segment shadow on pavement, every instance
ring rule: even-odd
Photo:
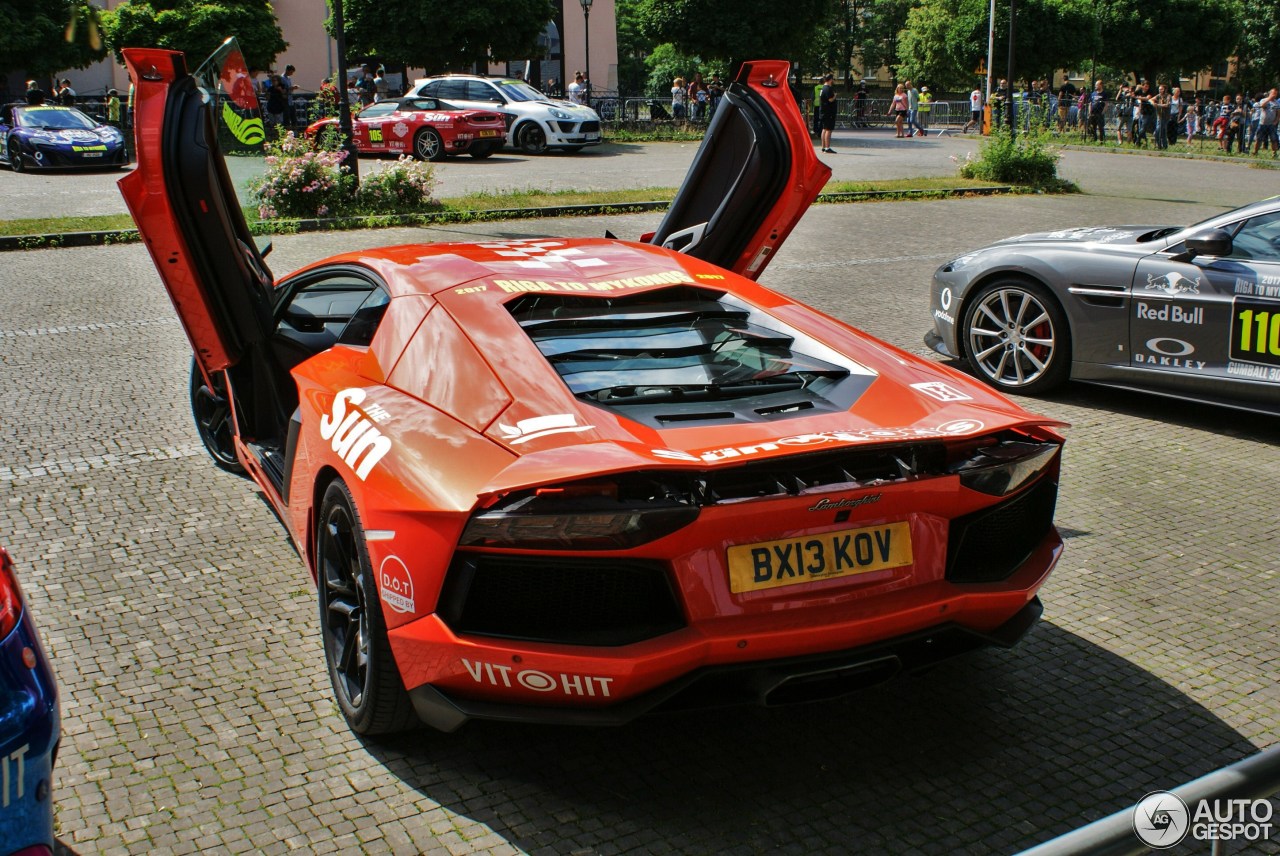
[[[1199,704],[1136,665],[1045,621],[1015,650],[985,652],[836,701],[776,709],[739,708],[641,720],[625,728],[592,730],[472,723],[454,736],[422,733],[365,745],[392,773],[448,810],[481,822],[515,846],[534,852],[843,852],[1013,852],[1122,808],[1152,790],[1174,786],[1253,753],[1254,747]]]

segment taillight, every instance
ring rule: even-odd
[[[965,459],[951,465],[948,471],[960,475],[961,485],[992,496],[1005,496],[1015,492],[1035,479],[1055,463],[1061,450],[1061,444],[1024,438],[1002,440],[976,449]]]
[[[533,489],[504,496],[475,515],[468,524],[460,540],[461,546],[538,549],[601,550],[626,549],[664,537],[692,523],[699,515],[699,507],[679,498],[677,486],[645,481],[645,489],[638,489],[637,483],[591,482]]]
[[[8,553],[4,548],[0,546],[0,639],[5,638],[16,626],[21,616],[22,610],[22,595],[15,576],[12,561]]]

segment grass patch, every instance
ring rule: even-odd
[[[823,193],[888,193],[912,190],[937,191],[948,191],[1005,186],[997,182],[953,177],[937,176],[939,177],[914,178],[868,181],[841,181],[829,182],[823,189]]]
[[[637,123],[633,128],[625,125],[606,125],[603,133],[605,142],[613,143],[660,142],[678,142],[701,141],[705,135],[706,126],[679,122],[657,122],[653,123]]]
[[[412,225],[428,225],[441,219],[452,221],[484,220],[487,212],[581,205],[609,206],[620,209],[641,202],[670,202],[674,197],[676,188],[650,187],[634,189],[589,191],[571,190],[548,191],[533,189],[483,192],[441,199],[437,205],[410,215],[373,215],[348,217],[331,223],[334,229],[354,229]],[[899,193],[946,195],[951,192],[1002,186],[994,182],[954,177],[930,177],[926,178],[854,182],[850,181],[830,182],[822,193],[872,193],[884,198]],[[54,235],[79,232],[105,232],[135,229],[129,214],[104,215],[0,220],[0,237]],[[243,211],[251,232],[260,235],[290,234],[299,230],[295,220],[261,220],[255,207],[245,207]],[[31,247],[59,245],[56,241],[33,243]]]
[[[674,198],[676,188],[651,188],[593,191],[566,190],[548,191],[531,189],[496,192],[485,191],[441,200],[443,210],[457,212],[479,212],[515,208],[529,208],[580,205],[624,205],[637,202],[668,201]]]
[[[108,231],[134,228],[134,221],[129,214],[102,215],[0,220],[0,236],[17,236],[94,231]]]

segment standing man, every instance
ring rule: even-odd
[[[1277,135],[1277,121],[1280,114],[1280,102],[1278,102],[1278,89],[1273,87],[1266,96],[1257,102],[1255,109],[1259,115],[1258,126],[1254,141],[1253,154],[1257,155],[1269,140],[1271,146],[1272,158],[1276,158],[1280,147],[1280,140]]]
[[[831,136],[834,129],[837,110],[837,99],[833,74],[829,73],[823,77],[823,84],[819,93],[821,138],[821,150],[825,153],[836,153],[831,146]]]
[[[568,99],[575,104],[586,104],[586,90],[584,73],[576,70],[573,82],[568,86],[567,93]]]
[[[922,86],[920,90],[917,113],[917,122],[920,128],[919,136],[927,136],[931,107],[932,96],[927,86]]]
[[[905,82],[908,107],[908,111],[906,133],[906,137],[915,137],[920,131],[918,120],[919,93],[914,84],[910,79]]]
[[[1158,150],[1168,149],[1168,127],[1170,116],[1170,97],[1166,84],[1159,84],[1156,95],[1152,99],[1152,104],[1155,110],[1156,125],[1155,130],[1155,144]]]
[[[982,130],[982,106],[983,102],[981,89],[976,85],[969,95],[969,101],[970,115],[968,121],[962,126],[962,133],[968,133],[971,127],[977,125],[979,132]]]
[[[1057,107],[1057,126],[1060,134],[1066,131],[1070,114],[1070,108],[1078,93],[1077,89],[1068,77],[1063,83],[1058,92]]]
[[[1117,106],[1117,119],[1116,138],[1118,144],[1123,144],[1131,137],[1134,100],[1128,83],[1122,84],[1116,95],[1115,102]]]
[[[1105,94],[1103,81],[1099,78],[1095,83],[1094,89],[1090,94],[1088,109],[1088,125],[1091,139],[1100,143],[1106,141],[1105,130],[1105,112],[1107,99]]]

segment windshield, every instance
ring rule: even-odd
[[[24,108],[17,111],[17,123],[20,127],[47,130],[92,130],[98,125],[84,114],[73,108],[49,106],[41,107]]]
[[[548,100],[547,96],[525,82],[514,80],[498,80],[493,82],[505,96],[512,101],[517,102],[540,101]]]

